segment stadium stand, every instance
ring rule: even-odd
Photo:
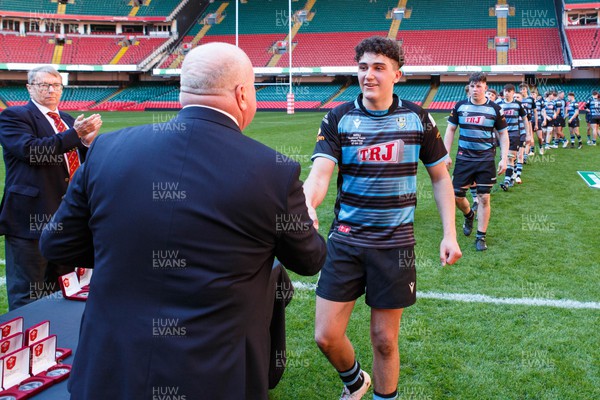
[[[118,43],[124,40],[124,36],[93,36],[69,35],[64,46],[61,60],[61,64],[87,64],[96,65],[109,64],[117,55],[123,47]],[[0,59],[16,63],[51,63],[55,46],[54,41],[55,35],[48,35],[34,34],[23,36],[11,34],[0,34]],[[136,37],[134,44],[129,47],[118,61],[119,64],[137,64],[168,39],[161,38]]]
[[[119,92],[115,96],[104,102],[96,105],[90,109],[97,110],[104,110],[113,111],[117,110],[138,111],[143,111],[146,107],[145,102],[156,101],[161,102],[160,98],[170,92],[174,92],[178,94],[179,89],[178,85],[149,83],[150,84],[139,84],[130,86]]]
[[[140,6],[136,16],[167,16],[171,14],[181,1],[179,0],[153,0],[151,1],[146,1],[144,5]]]
[[[54,49],[54,44],[49,43],[55,36],[41,35],[34,35],[20,36],[13,34],[0,34],[0,60],[4,62],[23,63],[47,63],[51,61]]]
[[[76,15],[126,16],[168,16],[173,11],[180,1],[176,0],[147,0],[136,9],[132,1],[112,1],[108,2],[98,1],[76,0],[72,3],[66,4],[66,13]],[[51,12],[56,12],[57,10],[55,1],[53,11]],[[43,3],[50,3],[50,0],[47,0]],[[109,7],[107,3],[111,3]]]
[[[63,92],[59,106],[60,109],[67,110],[86,110],[90,108],[98,102],[106,98],[117,91],[119,87],[66,87]]]
[[[455,103],[465,98],[465,86],[468,82],[446,82],[441,84],[432,102],[429,107],[430,109],[441,110],[449,110],[453,108]],[[494,89],[499,92],[503,89],[505,83],[488,82],[488,87]],[[518,82],[514,82],[514,84],[518,84]]]
[[[555,80],[549,80],[538,85],[538,90],[542,93],[548,90],[555,90],[559,91],[562,90],[566,93],[573,92],[577,101],[581,102],[585,101],[591,97],[591,92],[600,88],[597,80],[583,79],[575,79],[567,82],[563,82]]]
[[[76,36],[68,36],[67,44],[64,47],[62,59],[62,63],[69,64],[86,64],[99,65],[108,64],[122,47],[118,43],[120,39],[116,36],[106,37]]]
[[[244,34],[239,36],[239,46],[247,53],[255,67],[265,66],[273,55],[269,53],[270,46],[282,36],[275,34],[262,34],[260,35]],[[211,36],[205,36],[201,39],[199,44],[203,44],[211,42],[222,42],[235,44],[235,36],[229,35],[215,35]]]
[[[573,59],[600,59],[600,29],[597,27],[586,27],[584,28],[569,28],[565,29],[571,50]]]
[[[318,108],[322,103],[330,98],[340,89],[340,85],[328,84],[305,84],[303,85],[293,85],[292,89],[295,99],[295,107],[299,109],[311,109]],[[257,91],[257,105],[259,109],[278,109],[287,106],[286,97],[290,87],[286,84],[277,84],[264,87]]]
[[[343,36],[338,34],[324,33],[300,33],[295,37],[298,43],[294,48],[292,53],[293,57],[292,61],[294,66],[303,67],[326,66],[351,66],[357,64],[354,60],[354,49],[357,43],[364,38],[374,35],[386,35],[388,31],[377,31],[365,32],[362,31],[358,32],[345,32]],[[276,66],[279,67],[289,67],[289,59],[286,53],[279,61]],[[313,50],[319,48],[318,52]]]
[[[406,50],[406,65],[493,65],[497,63],[495,51],[488,49],[488,39],[495,37],[497,33],[497,18],[489,16],[490,3],[471,1],[467,6],[469,13],[456,13],[456,2],[427,0],[407,4],[412,8],[411,17],[402,21],[396,38],[402,40]],[[309,20],[302,24],[298,32],[293,38],[293,61],[295,66],[302,67],[353,65],[353,47],[363,38],[377,34],[387,36],[391,23],[388,12],[398,5],[397,1],[385,0],[367,4],[370,12],[365,12],[365,2],[361,0],[339,1],[321,1],[314,2]],[[508,64],[564,64],[563,56],[555,11],[551,2],[540,0],[516,0],[510,4],[516,8],[515,15],[507,19],[509,36],[517,40],[517,47],[508,52]],[[255,66],[266,66],[272,56],[271,46],[278,40],[285,40],[287,33],[287,3],[283,0],[273,0],[270,7],[262,7],[259,2],[240,3],[239,25],[240,45],[249,55]],[[234,43],[235,23],[232,10],[227,8],[220,23],[211,26],[201,39],[200,43],[219,41]],[[217,11],[224,2],[215,1],[200,20]],[[198,23],[185,39],[189,43],[202,27]],[[288,67],[288,57],[283,55],[274,66]],[[177,56],[166,58],[161,64],[162,69],[170,66]],[[304,8],[301,3],[295,10]]]
[[[109,96],[117,90],[117,87],[96,87],[79,86],[75,87],[65,87],[58,107],[63,110],[86,110],[98,102]],[[20,86],[12,86],[0,87],[0,98],[7,106],[22,105],[29,101],[29,95],[25,85]]]
[[[2,0],[0,3],[0,9],[4,10],[17,11],[32,13],[56,13],[57,9],[57,2],[52,3],[50,0],[30,0],[26,1],[20,0]]]
[[[18,105],[22,105],[26,103],[29,99],[29,94],[24,84],[21,86],[12,86],[0,87],[0,99],[8,106]]]
[[[119,60],[118,59],[118,64],[136,64],[138,63],[147,57],[162,44],[168,39],[162,38],[156,38],[138,37],[133,44],[128,46],[127,50]]]

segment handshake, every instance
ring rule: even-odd
[[[101,116],[98,114],[93,114],[85,119],[83,113],[77,117],[74,123],[73,127],[77,133],[81,140],[84,145],[88,146],[92,143],[99,131],[102,124]]]

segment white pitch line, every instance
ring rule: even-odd
[[[480,303],[517,305],[554,307],[570,309],[600,309],[600,302],[583,302],[567,299],[554,300],[556,299],[530,298],[501,298],[478,294],[458,293],[418,292],[417,297],[419,298],[443,300],[454,301]],[[301,282],[293,282],[294,288],[299,290],[314,291],[316,288],[316,284]]]

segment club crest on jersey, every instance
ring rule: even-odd
[[[401,160],[401,154],[403,151],[404,142],[399,139],[397,140],[364,147],[358,149],[358,158],[359,162],[374,162],[397,163]]]
[[[360,117],[359,119],[358,117],[353,120],[353,121],[355,128],[358,129],[361,123]]]
[[[396,120],[397,125],[400,130],[406,126],[406,117],[397,117]]]

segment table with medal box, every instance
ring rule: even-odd
[[[74,353],[77,348],[81,318],[85,305],[80,292],[88,290],[89,277],[83,269],[77,269],[75,275],[68,278],[77,291],[73,293],[67,288],[65,297],[62,291],[50,294],[36,301],[0,316],[0,400],[19,400],[31,398],[35,400],[67,400],[71,398],[67,388],[67,380],[70,373]]]

